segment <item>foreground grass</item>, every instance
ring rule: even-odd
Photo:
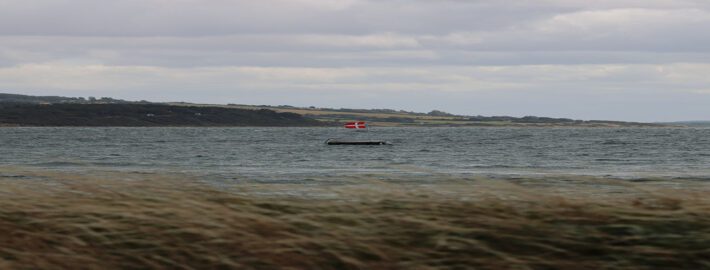
[[[93,179],[89,177],[63,175],[50,185],[45,181],[19,181],[0,178],[0,269],[62,269],[197,269],[230,268],[263,269],[282,268],[305,269],[426,269],[430,268],[531,269],[710,269],[710,199],[706,198],[707,191],[660,186],[638,192],[588,194],[581,185],[574,193],[556,192],[549,188],[482,180],[441,185],[441,192],[433,192],[433,187],[397,186],[384,184],[380,187],[332,188],[326,191],[338,196],[326,199],[261,195],[266,190],[280,190],[288,187],[262,185],[248,190],[219,190],[194,182],[147,176],[140,180]]]

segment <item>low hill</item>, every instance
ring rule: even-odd
[[[99,98],[79,98],[52,96],[32,96],[0,93],[0,106],[4,107],[0,113],[0,125],[87,126],[283,126],[315,126],[359,120],[366,121],[375,126],[476,126],[549,127],[646,127],[687,126],[682,123],[647,123],[595,120],[578,120],[563,118],[528,116],[522,117],[500,116],[477,116],[455,115],[439,110],[423,113],[387,109],[305,108],[284,105],[280,106],[231,104],[225,105],[178,102],[168,103],[153,103],[146,101],[127,101],[105,97]],[[52,107],[35,107],[39,105]]]
[[[219,106],[232,108],[253,109],[269,109],[277,111],[294,113],[322,121],[329,122],[367,121],[371,124],[379,126],[470,126],[511,127],[656,127],[681,126],[668,124],[597,120],[576,120],[572,119],[530,116],[521,117],[501,116],[476,116],[456,115],[437,110],[426,113],[409,112],[386,109],[360,109],[304,108],[289,106],[268,106],[262,105],[258,106],[233,104],[227,105],[192,104],[186,103],[170,103],[176,105],[205,106]]]
[[[325,123],[293,113],[279,112],[266,109],[252,110],[231,108],[176,106],[157,104],[72,104],[68,103],[52,104],[0,103],[0,126],[321,126]]]

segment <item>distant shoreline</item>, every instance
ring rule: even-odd
[[[427,127],[466,127],[493,128],[497,127],[534,128],[682,128],[686,126],[664,124],[609,121],[524,122],[516,122],[515,119],[502,121],[471,121],[458,116],[430,116],[398,114],[394,118],[392,114],[372,113],[341,113],[324,115],[322,111],[273,108],[195,105],[186,104],[182,105],[153,103],[145,104],[122,103],[118,104],[74,104],[70,103],[50,104],[0,103],[0,127],[336,127],[347,121],[363,120],[373,127],[407,127],[416,128]]]
[[[251,126],[325,126],[327,123],[307,118],[297,114],[264,109],[260,110],[254,110],[230,108],[177,106],[161,104],[37,104],[5,103],[0,106],[0,126],[64,127],[228,127]]]
[[[104,97],[99,99],[92,98],[88,99],[52,96],[32,96],[0,93],[0,127],[15,126],[59,127],[63,126],[80,127],[145,127],[265,127],[336,126],[348,121],[367,121],[371,126],[384,127],[521,127],[544,128],[569,127],[592,128],[622,128],[626,127],[677,128],[688,126],[681,123],[650,123],[598,120],[578,120],[563,118],[528,116],[522,117],[500,116],[476,116],[456,115],[437,110],[425,113],[386,109],[342,109],[307,107],[230,104],[225,105],[213,104],[201,104],[181,102],[155,103],[146,101],[127,101]]]
[[[172,126],[164,125],[142,126],[68,126],[32,125],[10,125],[0,123],[0,128],[260,128],[332,128],[337,126],[277,126],[255,125],[238,125],[233,126],[225,125],[218,126],[200,125],[186,125]],[[549,128],[553,129],[558,128],[570,128],[593,129],[601,128],[620,129],[632,128],[665,129],[705,128],[710,128],[710,127],[676,126],[536,126],[532,125],[522,126],[487,126],[483,125],[451,126],[381,126],[371,125],[371,127],[378,128],[409,128],[413,129],[424,128],[519,128],[542,129]]]

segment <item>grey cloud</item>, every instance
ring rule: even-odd
[[[479,1],[350,1],[353,4],[334,7],[333,3],[348,1],[253,1],[249,0],[233,1],[162,1],[156,0],[140,1],[136,0],[118,1],[72,0],[26,1],[10,0],[0,11],[0,33],[8,35],[73,35],[104,36],[189,36],[267,33],[340,33],[363,34],[375,32],[425,33],[434,34],[451,31],[493,30],[507,27],[521,21],[554,13],[559,10],[555,6],[535,5],[504,5]]]
[[[176,67],[215,66],[301,66],[324,67],[377,66],[507,65],[551,64],[658,63],[689,62],[707,62],[710,57],[704,42],[687,42],[699,48],[690,50],[683,48],[684,44],[673,47],[673,43],[679,40],[670,38],[662,42],[648,43],[636,48],[615,48],[584,46],[553,47],[562,45],[554,43],[547,47],[523,40],[489,41],[501,44],[497,46],[487,44],[461,45],[449,36],[407,36],[395,34],[378,34],[365,36],[329,35],[280,35],[228,36],[190,38],[184,37],[0,37],[0,64],[11,65],[26,63],[67,62],[113,65],[128,65]],[[654,48],[665,43],[668,47]]]
[[[0,90],[42,94],[113,96],[118,98],[271,104],[313,105],[331,107],[381,107],[425,111],[437,108],[465,114],[506,114],[637,120],[688,119],[710,114],[710,84],[707,78],[710,64],[710,2],[703,0],[543,0],[479,1],[457,0],[234,0],[205,1],[197,0],[7,0],[0,2]],[[672,113],[655,111],[659,107],[671,108]]]
[[[390,39],[410,39],[409,43],[380,46],[386,49],[421,47],[430,50],[502,51],[671,51],[696,52],[710,50],[710,5],[695,1],[676,1],[675,7],[669,8],[669,1],[631,1],[601,2],[593,1],[510,1],[503,3],[491,1],[357,1],[312,0],[228,1],[136,1],[124,1],[66,0],[21,2],[12,0],[0,10],[0,36],[12,36],[120,37],[105,40],[126,46],[140,46],[144,49],[172,49],[178,47],[188,47],[205,50],[258,51],[316,51],[377,49],[377,46],[363,46],[368,38],[390,35]],[[78,39],[78,46],[106,45],[86,39]],[[339,41],[342,46],[334,46]]]

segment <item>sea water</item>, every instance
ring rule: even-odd
[[[46,169],[68,171],[105,170],[155,173],[168,172],[184,173],[219,182],[294,182],[312,179],[329,179],[336,182],[343,177],[362,176],[379,177],[383,179],[426,179],[433,176],[472,177],[533,177],[551,175],[585,175],[620,178],[671,177],[710,178],[710,129],[692,128],[464,128],[374,128],[365,132],[334,128],[265,128],[259,127],[237,128],[80,128],[0,127],[0,166],[16,166],[39,170]],[[328,146],[324,142],[328,138],[374,140],[387,140],[393,144],[385,146]]]

